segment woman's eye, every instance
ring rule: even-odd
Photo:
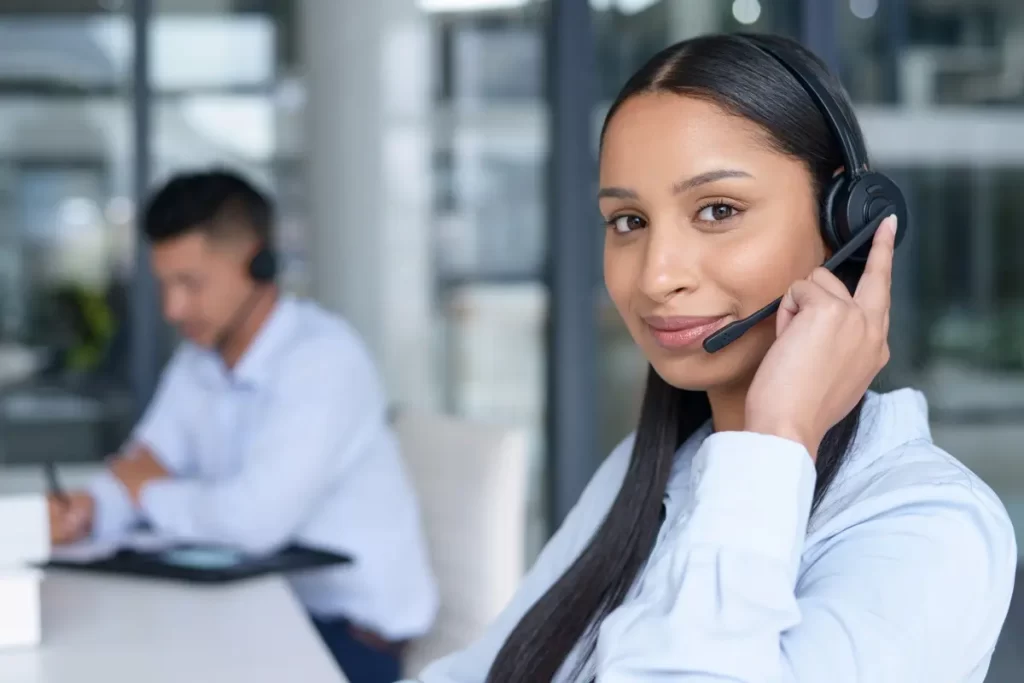
[[[609,223],[615,232],[621,234],[627,234],[635,230],[646,227],[646,221],[641,217],[634,215],[624,215],[612,219]]]
[[[736,215],[736,210],[730,205],[722,203],[715,203],[705,207],[699,212],[698,216],[699,220],[707,222],[713,222],[725,220]]]

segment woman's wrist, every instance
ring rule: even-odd
[[[820,439],[811,436],[808,431],[790,422],[775,420],[762,420],[748,418],[745,424],[745,431],[772,436],[792,441],[801,445],[807,450],[812,459],[816,459]]]

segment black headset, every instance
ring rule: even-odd
[[[275,280],[277,273],[277,260],[273,251],[264,243],[250,261],[248,269],[249,274],[253,281],[258,284],[269,284]]]
[[[823,236],[834,255],[822,266],[831,271],[846,261],[865,262],[870,251],[871,238],[885,218],[893,214],[897,215],[898,227],[895,242],[897,246],[902,242],[909,224],[909,213],[903,193],[895,183],[885,174],[869,170],[866,150],[854,133],[855,128],[819,77],[797,61],[787,59],[784,53],[748,36],[749,43],[781,64],[800,84],[819,110],[842,150],[844,168],[827,190],[820,220]],[[752,327],[776,312],[781,302],[780,298],[746,318],[733,322],[703,340],[703,348],[710,353],[716,352],[736,340]]]

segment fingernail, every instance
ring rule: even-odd
[[[888,228],[893,235],[897,234],[898,222],[898,218],[896,214],[892,214],[888,219]]]

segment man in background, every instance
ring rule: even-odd
[[[143,216],[142,228],[151,245],[152,266],[161,286],[164,316],[185,337],[162,374],[156,394],[125,448],[87,490],[71,494],[69,504],[51,500],[51,529],[56,544],[87,537],[116,538],[144,521],[156,532],[181,541],[228,546],[254,553],[268,553],[294,542],[351,555],[352,565],[297,574],[289,580],[351,683],[390,683],[401,678],[399,662],[402,643],[428,631],[438,605],[415,498],[387,419],[387,400],[369,352],[347,323],[313,304],[281,295],[274,282],[276,266],[271,248],[273,213],[270,201],[246,180],[230,172],[212,171],[176,176],[154,195]]]

